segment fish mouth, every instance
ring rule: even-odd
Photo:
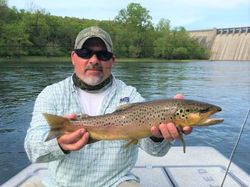
[[[201,125],[212,125],[220,123],[221,123],[225,120],[222,118],[210,118],[212,115],[218,112],[222,111],[223,110],[219,107],[217,106],[213,108],[209,111],[209,112],[206,118],[203,120],[202,121],[200,124]]]
[[[202,125],[214,125],[220,123],[221,123],[225,120],[222,118],[208,118],[204,120],[199,124]]]

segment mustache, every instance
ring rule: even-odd
[[[94,69],[98,71],[103,71],[103,67],[99,64],[94,64],[92,65],[93,64],[86,66],[84,69],[85,73],[87,70],[93,70]]]

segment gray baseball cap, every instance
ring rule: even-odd
[[[96,26],[94,26],[86,28],[79,32],[79,33],[76,38],[74,48],[77,49],[81,49],[86,40],[90,38],[97,37],[101,39],[105,44],[107,49],[107,51],[112,52],[112,41],[110,36],[107,32],[100,28]]]

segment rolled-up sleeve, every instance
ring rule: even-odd
[[[164,156],[169,150],[171,146],[171,143],[168,141],[163,140],[162,142],[155,142],[149,138],[144,138],[139,141],[139,145],[141,149],[142,149],[149,154],[155,156]]]

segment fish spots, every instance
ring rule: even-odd
[[[83,118],[76,124],[84,127],[84,125],[93,127],[94,125],[93,131],[97,130],[104,138],[110,138],[110,134],[115,135],[119,139],[124,139],[124,134],[126,134],[126,139],[128,139],[129,133],[133,134],[133,138],[136,133],[136,139],[139,139],[149,134],[150,136],[150,128],[153,126],[158,126],[162,123],[174,122],[180,125],[192,125],[199,122],[201,115],[206,115],[206,112],[211,110],[209,105],[203,103],[197,104],[199,102],[188,100],[181,100],[171,99],[169,100],[163,100],[134,104],[132,106],[122,110],[118,110],[112,113],[98,116],[90,116]]]
[[[186,121],[188,118],[188,114],[189,116],[190,110],[189,109],[181,108],[177,110],[175,114],[175,118],[181,120]]]
[[[116,126],[118,125],[110,122],[107,122],[102,125],[104,126]]]

